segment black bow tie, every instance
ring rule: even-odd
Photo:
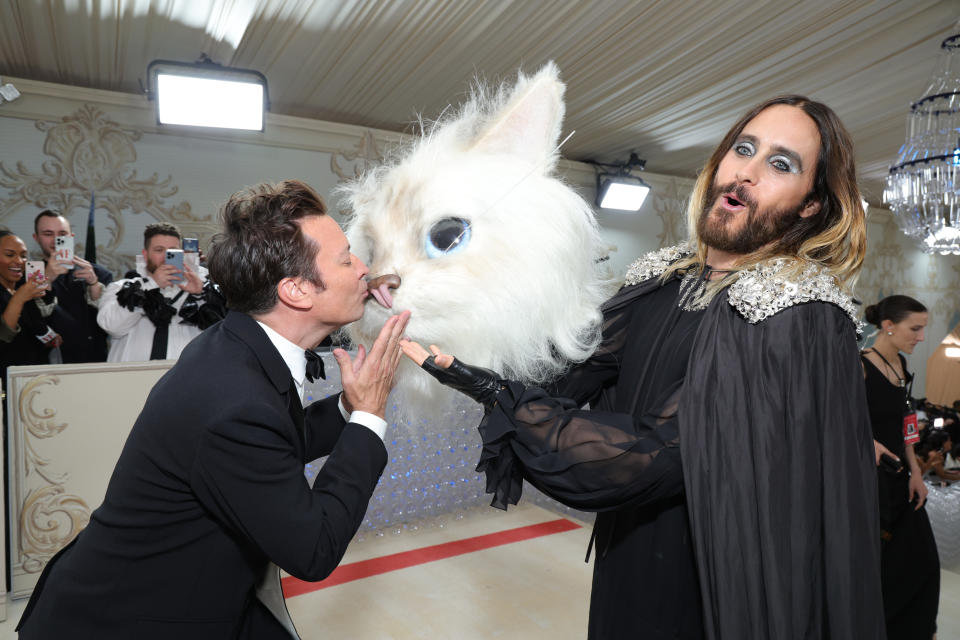
[[[313,382],[317,378],[325,379],[324,367],[322,358],[312,350],[305,350],[306,366],[306,377],[309,382]]]

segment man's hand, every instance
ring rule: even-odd
[[[406,339],[400,340],[400,346],[404,354],[418,365],[422,367],[425,360],[432,354],[434,357],[434,363],[443,368],[448,368],[454,362],[454,356],[441,353],[439,349],[436,345],[430,345],[430,352],[427,352],[419,343]]]
[[[408,340],[401,340],[400,345],[405,355],[417,363],[426,371],[443,384],[467,395],[487,408],[492,408],[497,394],[503,386],[503,380],[496,372],[483,368],[463,363],[450,355],[441,353],[436,345],[429,346],[433,355],[428,355],[420,344]]]
[[[186,282],[178,285],[183,290],[191,294],[198,295],[203,292],[203,282],[197,273],[196,273],[188,266],[184,266],[184,273]]]
[[[381,330],[369,353],[361,346],[354,361],[344,349],[335,349],[333,353],[341,372],[344,408],[351,412],[355,410],[363,411],[384,418],[386,410],[387,398],[393,385],[395,372],[401,357],[399,342],[404,332],[411,313],[406,311],[398,315],[390,317]]]
[[[172,281],[181,278],[182,272],[172,265],[168,264],[160,264],[152,274],[153,279],[161,289],[166,288],[175,283]]]
[[[73,262],[75,266],[74,275],[75,278],[86,282],[87,284],[92,286],[97,284],[98,280],[95,272],[91,263],[82,258],[75,256]]]
[[[46,279],[51,282],[61,275],[65,273],[69,270],[65,263],[58,262],[54,254],[52,254],[46,259],[45,274]]]

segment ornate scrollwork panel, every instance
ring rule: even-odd
[[[50,557],[67,544],[89,523],[91,511],[88,505],[79,497],[68,494],[62,485],[50,485],[31,491],[27,496],[22,507],[20,522],[20,560],[25,573],[37,573],[41,571]]]

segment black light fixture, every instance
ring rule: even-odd
[[[211,60],[205,53],[197,62],[189,63],[165,60],[154,60],[147,66],[147,98],[156,102],[157,123],[163,125],[177,125],[264,131],[265,113],[269,110],[269,97],[266,77],[258,71],[223,66]]]
[[[642,171],[645,166],[645,160],[641,160],[636,153],[631,153],[628,160],[624,163],[610,163],[588,162],[598,167],[596,204],[601,208],[638,212],[652,188],[638,176],[633,175],[632,171]],[[603,172],[598,168],[610,169]]]

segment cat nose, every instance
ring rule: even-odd
[[[378,276],[368,279],[367,288],[373,298],[382,306],[386,308],[392,308],[393,302],[392,294],[390,290],[399,288],[401,284],[401,279],[399,275],[395,274],[383,274]]]

